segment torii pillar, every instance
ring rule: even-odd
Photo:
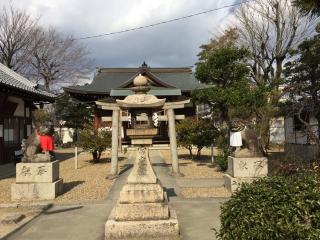
[[[171,174],[174,176],[184,176],[182,175],[184,174],[180,173],[178,156],[177,151],[177,145],[176,134],[175,121],[176,119],[174,109],[184,108],[186,104],[190,102],[189,98],[188,100],[181,101],[177,102],[167,102],[163,107],[166,111],[168,121],[169,131],[170,148],[172,165],[172,170]]]
[[[172,170],[172,175],[177,176],[181,176],[182,174],[180,173],[179,166],[177,150],[176,130],[175,125],[175,116],[174,109],[170,108],[168,109],[167,110],[167,115],[169,128],[169,132],[170,148],[171,152]]]
[[[117,177],[118,175],[118,155],[119,135],[119,130],[120,108],[116,109],[113,109],[112,116],[112,143],[111,162],[111,169],[108,179],[113,179]]]

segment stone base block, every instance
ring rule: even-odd
[[[164,201],[164,192],[162,186],[158,183],[156,184],[126,184],[122,189],[120,192],[119,202],[122,203],[160,203]]]
[[[168,204],[166,201],[163,203],[148,203],[122,204],[118,203],[115,208],[114,217],[116,221],[129,221],[150,220],[160,220],[169,219],[169,209]]]
[[[134,145],[151,145],[152,143],[152,139],[131,139],[131,144]]]
[[[54,199],[60,194],[63,192],[63,181],[64,180],[60,179],[56,181],[51,183],[16,183],[11,185],[11,199],[15,201],[21,201],[42,200],[50,200]]]
[[[225,188],[231,192],[235,192],[239,187],[242,183],[250,183],[257,178],[250,177],[252,178],[237,178],[233,177],[228,174],[225,174],[224,176]]]
[[[177,218],[176,213],[172,210],[170,210],[170,218],[166,220],[160,220],[138,221],[116,221],[114,217],[114,209],[105,225],[105,240],[135,240],[152,239],[171,240],[175,240],[179,239],[179,227]]]
[[[268,172],[268,163],[267,158],[263,157],[251,158],[237,158],[229,156],[228,159],[228,168],[227,173],[231,176],[235,177],[236,178],[241,177],[239,178],[246,177],[244,178],[257,177],[262,177],[267,176]]]
[[[51,183],[58,180],[59,178],[59,164],[58,160],[53,162],[35,163],[26,163],[22,162],[17,164],[16,167],[16,182],[19,183],[34,183],[32,182],[41,183]]]

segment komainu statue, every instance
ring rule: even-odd
[[[23,154],[23,156],[21,160],[23,162],[49,162],[54,161],[53,148],[53,126],[49,124],[45,126],[35,130],[28,138],[23,140],[22,143],[21,147]]]
[[[239,120],[240,119],[235,119],[231,121],[231,129],[230,142],[236,142],[236,144],[234,144],[230,143],[231,146],[235,146],[236,150],[233,152],[232,156],[238,158],[245,158],[260,157],[263,155],[262,154],[259,147],[259,141],[257,136],[255,132],[247,126],[246,127],[245,121]],[[240,147],[242,144],[243,148]],[[239,138],[241,139],[236,139]]]

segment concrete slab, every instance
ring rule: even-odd
[[[220,222],[219,218],[220,212],[220,208],[222,201],[210,199],[208,200],[200,200],[176,201],[172,202],[173,208],[176,210],[179,222],[181,238],[184,240],[193,240],[197,239],[206,240],[212,240],[216,239],[215,235],[214,228],[218,230],[220,226]]]

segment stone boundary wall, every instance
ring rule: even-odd
[[[316,158],[319,151],[319,147],[317,145],[313,144],[301,144],[289,143],[285,143],[285,148],[284,148],[286,155],[286,157],[294,158],[298,160],[302,160],[307,161],[313,160]]]

